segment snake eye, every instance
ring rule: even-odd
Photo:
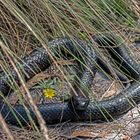
[[[73,105],[75,110],[86,110],[89,103],[89,99],[84,97],[76,97],[72,99]]]

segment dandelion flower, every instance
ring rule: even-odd
[[[44,89],[44,96],[47,98],[52,99],[55,95],[55,90],[54,90],[50,88],[46,88],[48,89]]]

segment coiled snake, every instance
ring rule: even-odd
[[[105,100],[99,102],[95,101],[89,102],[88,93],[85,87],[89,89],[92,83],[95,74],[97,69],[98,63],[106,72],[110,74],[109,69],[103,64],[98,56],[90,45],[80,40],[72,41],[66,38],[62,39],[57,39],[49,43],[53,53],[56,54],[56,51],[62,52],[64,59],[69,53],[71,57],[72,56],[80,58],[80,60],[85,65],[81,65],[77,58],[78,68],[83,71],[78,72],[78,78],[76,78],[76,84],[73,86],[76,91],[78,96],[73,95],[72,99],[68,102],[60,103],[53,103],[37,105],[38,108],[47,124],[52,124],[67,121],[98,121],[107,119],[111,120],[124,114],[134,107],[135,105],[140,103],[140,90],[139,77],[140,71],[139,64],[136,63],[130,55],[126,47],[120,40],[117,35],[110,33],[109,34],[101,35],[93,37],[94,41],[99,45],[106,46],[110,45],[111,47],[107,49],[116,63],[122,70],[127,76],[133,78],[130,86],[122,91],[117,95],[111,99]],[[50,66],[52,62],[49,58],[48,54],[46,50],[42,48],[38,48],[22,59],[20,63],[26,74],[23,74],[25,81],[29,80],[32,77],[37,73],[44,70]],[[26,125],[31,122],[25,109],[22,105],[15,105],[12,110],[8,105],[1,100],[0,105],[1,113],[7,122],[14,125],[19,125],[19,120],[22,125]],[[5,97],[9,92],[11,90],[10,85],[10,76],[3,74],[0,79],[0,90]],[[36,124],[38,124],[37,118],[34,113],[30,107],[28,107],[30,115]],[[11,70],[12,77],[13,77],[17,84],[20,84],[20,81],[15,71]],[[118,47],[112,47],[116,45]]]

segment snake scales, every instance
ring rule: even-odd
[[[67,121],[98,121],[107,119],[111,120],[124,114],[134,107],[135,105],[140,103],[140,85],[138,81],[140,72],[139,64],[136,63],[131,56],[128,51],[124,44],[119,40],[117,35],[111,34],[105,34],[105,36],[101,35],[93,37],[94,41],[99,45],[106,46],[110,45],[111,47],[107,49],[110,54],[116,63],[129,78],[134,78],[130,86],[122,91],[117,95],[111,99],[105,100],[99,102],[95,101],[89,102],[88,93],[85,87],[90,88],[95,74],[97,70],[97,63],[109,74],[111,74],[109,70],[90,46],[90,45],[80,40],[72,41],[66,38],[62,39],[56,39],[49,43],[53,53],[56,55],[56,51],[62,52],[64,58],[70,57],[66,54],[70,54],[70,56],[78,57],[84,65],[80,65],[80,63],[77,59],[78,67],[82,71],[78,71],[76,81],[73,87],[77,91],[78,96],[73,95],[72,99],[68,102],[60,103],[53,103],[37,105],[38,108],[47,124],[52,124]],[[32,77],[37,73],[44,70],[50,66],[52,62],[49,58],[48,54],[46,50],[42,48],[38,48],[22,59],[20,63],[26,74],[23,74],[25,81],[29,80]],[[20,105],[15,105],[12,111],[9,106],[1,100],[0,104],[1,112],[7,123],[15,125],[19,125],[18,120],[22,125],[26,125],[30,123],[29,118],[24,106]],[[0,90],[5,97],[11,90],[10,85],[10,76],[3,74],[0,79]],[[38,120],[33,111],[30,107],[28,107],[30,115],[36,124],[38,124]],[[11,70],[12,76],[18,85],[20,85],[20,81],[15,71]],[[119,76],[120,80],[124,80],[124,77]],[[113,47],[111,46],[118,46],[119,47]]]

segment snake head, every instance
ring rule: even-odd
[[[74,96],[73,98],[72,96],[71,103],[72,107],[76,110],[82,110],[80,111],[86,110],[88,105],[89,105],[89,98],[85,97],[80,97],[82,96],[77,97],[79,96]]]

